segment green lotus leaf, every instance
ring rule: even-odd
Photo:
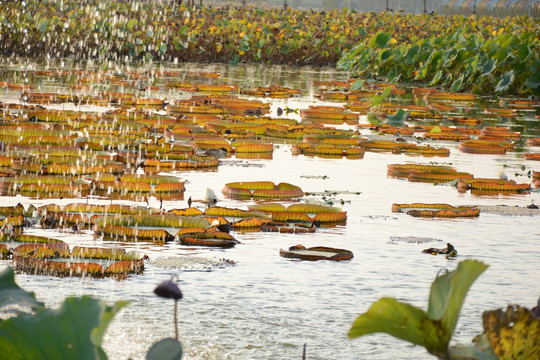
[[[400,302],[393,298],[381,298],[371,306],[367,312],[361,315],[354,321],[353,325],[349,331],[348,336],[352,338],[378,332],[384,332],[403,340],[410,342],[416,345],[421,345],[425,347],[429,350],[444,350],[446,345],[438,336],[440,330],[434,321],[430,320],[424,311],[411,305]]]
[[[462,86],[464,78],[464,74],[461,74],[452,84],[449,89],[453,92],[459,92]]]
[[[540,90],[540,72],[538,71],[535,73],[531,75],[533,76],[528,77],[525,83],[525,87],[526,86],[533,90],[537,95]]]
[[[509,87],[510,86],[511,86],[514,81],[515,77],[514,74],[514,70],[512,70],[505,72],[502,76],[502,77],[496,85],[495,90],[497,92],[506,92]]]
[[[130,19],[126,26],[128,30],[132,31],[134,27],[138,24],[138,20],[133,18],[134,19]]]
[[[0,350],[4,357],[12,359],[28,359],[32,358],[51,359],[107,359],[101,347],[101,342],[105,329],[112,318],[127,302],[118,302],[112,307],[108,306],[103,302],[87,296],[78,298],[67,298],[59,309],[41,309],[34,315],[25,314],[0,322]]]
[[[476,279],[488,266],[478,261],[472,260],[466,260],[459,263],[457,269],[440,276],[432,283],[428,305],[427,316],[433,320],[440,320],[444,328],[449,341],[457,322],[462,305],[469,288]]]
[[[382,94],[378,94],[373,97],[371,104],[372,107],[375,107],[382,103],[390,94],[391,93],[391,89],[392,88],[388,87],[383,90]]]
[[[14,276],[14,270],[10,267],[8,267],[0,273],[0,308],[11,305],[16,305],[29,306],[34,309],[44,306],[43,304],[36,300],[34,293],[28,292],[22,289],[15,283]]]
[[[390,124],[395,125],[403,125],[406,119],[407,119],[408,113],[404,110],[400,108],[395,114],[387,118],[387,122]]]
[[[38,26],[38,30],[43,34],[47,32],[48,22],[48,20],[47,19],[43,19],[39,24]]]
[[[498,61],[495,59],[489,59],[483,66],[481,72],[482,70],[481,76],[485,76],[491,74],[495,69]]]
[[[357,90],[362,89],[364,85],[364,81],[362,79],[358,79],[350,86],[351,90]]]
[[[386,47],[387,43],[389,42],[391,38],[391,33],[379,32],[376,35],[369,40],[369,47],[372,48],[377,48],[381,49]]]

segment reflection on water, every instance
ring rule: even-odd
[[[311,194],[307,199],[333,203],[348,212],[347,224],[330,228],[321,227],[313,234],[233,233],[240,243],[231,249],[185,247],[179,244],[121,243],[128,250],[137,250],[150,256],[143,275],[130,277],[126,280],[64,278],[18,274],[16,280],[24,289],[36,292],[39,300],[55,308],[65,296],[89,294],[108,301],[127,300],[131,303],[114,319],[106,335],[104,347],[110,359],[142,359],[152,342],[173,335],[172,304],[156,297],[152,291],[157,284],[177,273],[184,297],[179,304],[180,336],[188,359],[299,359],[306,342],[308,359],[431,359],[425,350],[380,334],[349,340],[347,333],[354,319],[381,296],[392,296],[425,309],[431,283],[440,269],[454,269],[458,261],[421,253],[425,247],[451,242],[458,251],[458,259],[474,258],[489,264],[487,271],[473,284],[464,304],[453,341],[467,343],[481,330],[481,315],[484,310],[516,303],[532,308],[539,296],[540,270],[538,264],[540,229],[537,216],[509,216],[487,213],[473,219],[423,219],[390,212],[392,203],[439,202],[454,205],[503,205],[524,207],[534,199],[540,204],[540,193],[477,195],[470,192],[459,194],[454,187],[411,182],[386,176],[388,164],[410,162],[448,164],[479,177],[495,177],[502,170],[518,182],[529,181],[520,174],[530,170],[539,171],[539,163],[523,160],[513,152],[503,155],[471,155],[457,151],[457,143],[444,143],[451,151],[449,158],[411,157],[401,154],[367,152],[362,159],[291,156],[291,144],[284,142],[275,148],[271,159],[223,158],[217,171],[177,171],[172,174],[186,181],[185,198],[204,199],[208,187],[217,192],[220,206],[245,208],[257,201],[224,198],[220,192],[227,182],[263,180],[295,184]],[[209,65],[203,68],[194,63],[178,66],[189,71],[217,71],[228,82],[250,87],[276,83],[305,90],[303,98],[278,100],[272,107],[304,107],[313,102],[312,81],[347,77],[330,69],[317,70],[311,68]],[[308,247],[322,245],[352,250],[355,258],[346,262],[306,262],[281,258],[278,250],[298,244]],[[77,234],[68,231],[31,229],[29,233],[50,236],[67,242],[70,246],[116,247],[119,243],[100,240],[87,230]],[[17,196],[1,198],[3,206],[19,203],[38,206],[53,202],[63,206],[73,199],[33,199]],[[184,266],[166,266],[167,262],[184,257],[207,260]],[[185,208],[186,201],[163,199],[163,209]],[[160,199],[152,196],[147,199],[149,207],[160,208]],[[112,200],[92,198],[91,203],[108,205]],[[234,266],[220,266],[224,260],[235,262]],[[0,261],[0,268],[10,265],[10,261]],[[113,203],[127,204],[131,201],[119,199]],[[39,68],[34,64],[25,64],[26,69]],[[141,198],[136,205],[148,206]],[[44,90],[53,85],[44,83]]]

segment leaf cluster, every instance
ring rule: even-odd
[[[379,76],[390,82],[402,81],[417,82],[431,86],[436,86],[456,92],[461,91],[469,91],[482,94],[488,93],[534,95],[540,94],[540,43],[537,32],[525,31],[514,33],[494,31],[492,35],[486,36],[476,32],[471,32],[468,26],[462,26],[447,35],[422,38],[412,43],[398,43],[391,33],[380,32],[356,46],[341,58],[337,68],[350,71],[356,76],[365,77]]]

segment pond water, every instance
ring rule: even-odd
[[[148,243],[121,243],[126,250],[139,250],[150,257],[143,275],[133,275],[124,280],[54,277],[17,274],[16,281],[23,289],[35,292],[39,300],[54,308],[67,296],[91,295],[109,302],[127,299],[130,303],[112,322],[105,336],[104,348],[110,359],[142,359],[151,344],[160,339],[173,336],[173,303],[156,297],[153,291],[157,284],[177,274],[184,297],[179,304],[179,334],[185,350],[184,359],[300,359],[306,343],[307,359],[433,359],[422,347],[413,346],[384,334],[375,334],[352,340],[346,337],[354,319],[380,297],[389,296],[426,309],[430,285],[439,271],[454,269],[460,259],[477,259],[490,266],[472,286],[464,303],[453,341],[468,344],[481,330],[482,311],[517,304],[531,308],[538,301],[540,277],[539,254],[540,229],[538,216],[509,216],[486,212],[473,219],[424,219],[391,212],[392,203],[422,202],[461,205],[503,205],[523,208],[534,200],[540,204],[540,192],[480,196],[467,192],[460,195],[453,186],[438,186],[387,177],[387,165],[394,163],[429,163],[448,164],[479,177],[497,177],[501,170],[517,182],[531,182],[525,175],[529,170],[540,171],[540,163],[521,159],[519,153],[510,152],[504,155],[473,155],[459,152],[455,142],[440,143],[450,149],[450,157],[413,157],[402,154],[366,152],[363,159],[332,159],[291,155],[291,144],[276,144],[272,159],[253,160],[224,158],[216,171],[179,171],[172,174],[186,181],[185,198],[204,199],[208,187],[217,193],[220,206],[246,208],[255,201],[230,200],[220,193],[227,182],[264,180],[293,183],[311,194],[331,190],[339,193],[327,197],[348,212],[347,224],[329,228],[321,227],[311,234],[251,233],[232,233],[241,243],[230,249],[188,247],[175,243],[160,246]],[[227,82],[249,86],[277,84],[303,89],[303,97],[272,102],[272,113],[279,107],[304,108],[314,103],[312,80],[346,79],[347,75],[331,69],[183,64],[167,64],[167,68],[182,71],[218,71]],[[278,251],[297,244],[334,247],[351,250],[355,258],[344,262],[308,262],[281,258]],[[70,231],[31,229],[24,232],[57,238],[71,245],[115,247],[120,243],[99,240],[88,230],[76,235]],[[18,196],[0,198],[2,207],[19,203],[37,206],[52,203],[63,205],[74,202],[109,204],[110,200],[88,199],[34,199]],[[15,68],[39,69],[61,67],[59,63],[4,62],[2,66],[3,74],[13,79]],[[420,253],[426,247],[443,247],[450,241],[459,252],[456,260]],[[163,201],[163,209],[186,208],[186,200]],[[16,101],[20,93],[4,89],[0,101]],[[157,96],[180,97],[186,95],[164,90]],[[50,91],[59,85],[43,83],[39,91]],[[148,204],[159,209],[160,201],[152,196]],[[307,195],[303,200],[323,200],[321,195]],[[0,261],[0,269],[10,265],[10,261]],[[237,262],[230,267],[222,258]],[[517,129],[525,124],[514,122]],[[371,131],[361,130],[369,137]]]

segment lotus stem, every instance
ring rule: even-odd
[[[175,299],[174,306],[174,317],[175,333],[175,337],[177,341],[178,339],[178,329],[177,312],[177,307],[178,301],[179,300]]]

